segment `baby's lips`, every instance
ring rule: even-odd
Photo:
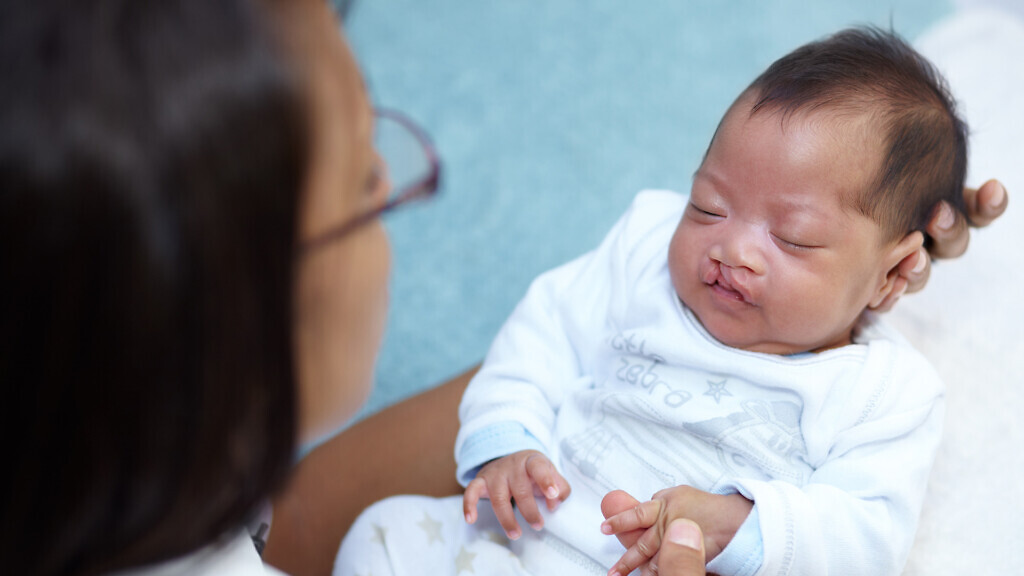
[[[712,260],[708,260],[700,267],[700,278],[703,283],[709,285],[715,284],[721,276],[720,269],[720,264],[716,261]]]
[[[720,275],[719,282],[726,288],[739,294],[746,303],[753,304],[753,299],[749,289],[741,283],[732,271],[723,265],[720,269]]]

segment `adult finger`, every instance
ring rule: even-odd
[[[640,576],[658,576],[657,563],[659,559],[659,552],[654,555],[649,562],[642,566],[640,570]]]
[[[676,519],[670,523],[666,529],[657,558],[657,572],[659,576],[704,576],[706,572],[705,549],[703,535],[698,525],[687,519]]]
[[[989,180],[977,189],[965,189],[965,200],[968,212],[972,222],[975,226],[982,227],[986,226],[1003,214],[1008,206],[1008,194],[1004,186],[998,180]]]
[[[967,220],[946,202],[942,201],[935,209],[926,227],[928,234],[933,240],[929,248],[930,255],[937,258],[957,258],[965,252],[969,243],[970,234]]]
[[[617,514],[628,510],[641,503],[623,490],[615,490],[605,495],[601,503],[601,509],[605,518],[609,518]],[[616,536],[624,548],[630,548],[644,532],[643,528],[629,532],[617,533]]]
[[[939,258],[954,258],[963,254],[969,243],[970,233],[967,222],[961,217],[947,204],[943,201],[933,214],[926,229],[934,241],[930,249],[932,256]],[[977,189],[965,188],[964,193],[965,205],[969,219],[974,226],[982,227],[988,225],[1004,213],[1008,205],[1008,193],[1003,185],[996,180],[989,180]]]
[[[624,576],[630,574],[634,570],[650,561],[654,555],[658,553],[661,542],[657,527],[646,530],[637,540],[635,544],[629,548],[625,552],[609,571],[609,576]]]

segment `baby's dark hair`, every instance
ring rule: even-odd
[[[876,178],[862,194],[849,200],[855,209],[879,223],[890,240],[898,239],[915,230],[921,230],[929,242],[925,228],[939,202],[945,200],[966,219],[963,191],[967,162],[967,126],[957,113],[955,102],[944,79],[934,66],[895,33],[874,27],[860,27],[843,30],[822,40],[803,45],[775,62],[755,80],[743,94],[753,96],[752,115],[762,111],[777,111],[785,118],[795,113],[823,109],[859,115],[868,114],[871,126],[878,132],[878,144],[883,152],[883,161]]]

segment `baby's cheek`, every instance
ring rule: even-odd
[[[670,245],[668,264],[670,278],[676,295],[681,301],[686,302],[690,291],[692,291],[692,283],[699,279],[695,265],[689,261],[690,255],[680,251],[674,251]]]
[[[687,292],[686,287],[681,274],[677,273],[676,269],[673,265],[671,259],[669,262],[669,269],[670,277],[675,294],[678,299],[684,302],[686,301]]]

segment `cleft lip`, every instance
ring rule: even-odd
[[[705,284],[716,285],[729,294],[736,294],[737,300],[741,300],[748,305],[755,305],[750,290],[739,281],[734,271],[727,266],[717,263],[713,271],[715,273],[705,280]]]

